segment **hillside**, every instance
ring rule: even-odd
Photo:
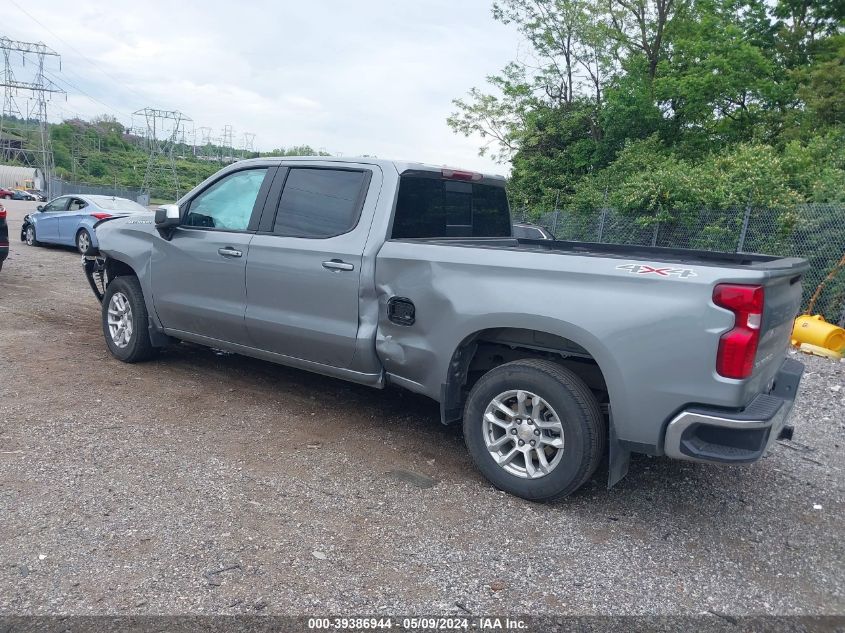
[[[89,121],[74,119],[51,125],[50,130],[57,176],[63,180],[136,188],[142,188],[150,156],[144,138],[131,133],[121,123],[110,117],[102,116]],[[261,156],[312,155],[323,154],[306,145],[275,149],[269,152],[243,154],[239,151],[212,144],[195,147],[189,144],[177,144],[174,149],[179,194],[183,193],[219,169],[224,164],[236,159]],[[151,184],[151,197],[155,199],[175,199],[176,185],[169,170],[159,169],[154,172]]]

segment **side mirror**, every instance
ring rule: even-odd
[[[38,205],[36,209],[37,211],[42,212],[44,210],[44,206],[42,205]]]
[[[155,225],[161,236],[166,239],[170,239],[173,231],[180,223],[180,211],[178,205],[172,204],[168,204],[160,207],[155,210]]]

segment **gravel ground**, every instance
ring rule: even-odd
[[[381,392],[241,357],[182,344],[146,365],[124,365],[108,356],[99,325],[99,307],[86,285],[75,252],[57,247],[30,248],[16,241],[21,219],[32,204],[10,202],[11,253],[0,278],[0,614],[310,614],[339,613],[702,614],[845,614],[845,540],[843,533],[845,364],[801,355],[807,369],[794,415],[795,441],[778,443],[768,458],[747,467],[724,468],[643,457],[633,459],[628,477],[608,491],[601,473],[573,497],[547,506],[530,503],[493,490],[473,469],[457,428],[440,426],[435,403],[394,389]]]

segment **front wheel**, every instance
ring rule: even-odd
[[[25,241],[27,245],[32,246],[38,246],[39,242],[37,241],[36,236],[35,228],[32,224],[28,224],[25,230]]]
[[[526,499],[536,501],[552,500],[572,493],[587,481],[595,471],[602,457],[606,441],[606,425],[597,400],[585,383],[574,373],[558,364],[544,359],[525,359],[504,364],[486,373],[471,390],[464,412],[463,428],[466,444],[476,465],[485,477],[497,488]]]
[[[137,277],[131,276],[121,276],[114,279],[107,287],[102,302],[102,326],[107,345],[112,355],[119,360],[128,363],[140,362],[152,358],[159,351],[151,344],[148,327],[148,316],[142,290]]]

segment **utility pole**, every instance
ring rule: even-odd
[[[185,123],[192,122],[191,118],[179,111],[173,110],[163,110],[147,107],[132,114],[142,116],[146,122],[145,140],[149,156],[142,188],[142,195],[150,195],[155,181],[161,177],[170,184],[175,192],[175,199],[179,199],[179,182],[175,163],[174,150],[180,139]]]
[[[0,78],[0,86],[4,88],[3,108],[0,114],[0,155],[3,159],[23,163],[39,170],[44,181],[44,188],[49,196],[54,172],[54,161],[48,125],[47,104],[53,94],[67,95],[62,89],[45,75],[45,65],[47,58],[55,58],[61,69],[59,53],[41,43],[16,41],[3,36],[0,40],[0,49],[3,55],[3,74]],[[27,80],[18,79],[15,75],[13,62],[19,54],[21,68],[33,68],[35,72],[30,72]],[[21,97],[26,98],[26,107],[22,110],[19,104]]]

